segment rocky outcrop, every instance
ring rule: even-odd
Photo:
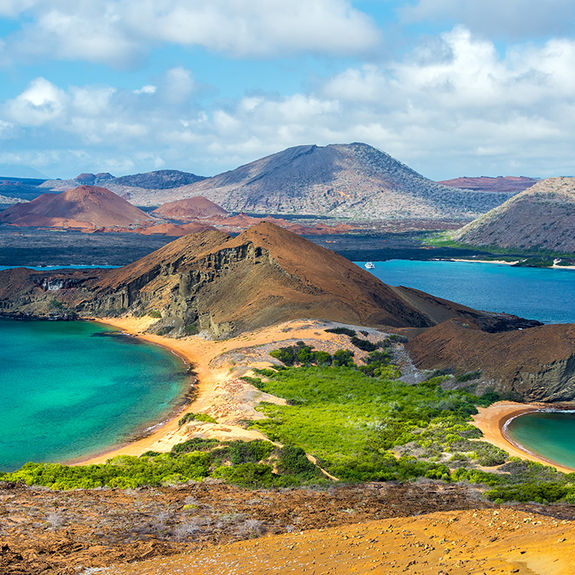
[[[492,382],[496,390],[525,400],[550,402],[575,400],[575,324],[547,325],[501,333],[488,333],[456,320],[451,320],[427,330],[408,342],[408,350],[417,367],[428,369],[452,368],[459,373],[480,370],[484,378]]]

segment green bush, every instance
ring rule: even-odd
[[[331,328],[325,329],[325,332],[343,335],[347,335],[351,337],[355,336],[357,332],[354,330],[344,327],[337,327],[335,328]]]
[[[192,421],[196,421],[210,423],[217,423],[217,421],[211,416],[207,414],[201,413],[186,413],[183,417],[179,419],[178,424],[180,426]]]

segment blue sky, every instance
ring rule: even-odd
[[[110,172],[115,175],[171,168],[209,176],[294,145],[365,142],[387,152],[434,180],[466,175],[525,175],[539,177],[575,174],[575,4],[570,0],[463,0],[209,0],[0,0],[0,175],[24,176],[39,173],[49,177],[72,177],[81,172]]]

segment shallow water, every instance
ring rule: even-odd
[[[558,464],[575,469],[575,412],[533,412],[514,418],[506,428],[506,432],[512,440],[534,454],[539,455]]]
[[[124,335],[117,331],[92,322],[64,322],[0,320],[0,454],[0,471],[15,469],[27,461],[61,461],[88,455],[125,441],[166,416],[186,390],[189,381],[183,362],[165,349]]]
[[[437,296],[470,306],[476,309],[498,312],[504,312],[548,323],[568,323],[575,322],[575,270],[528,268],[520,268],[502,264],[436,261],[390,260],[382,262],[374,262],[376,268],[370,271],[385,283],[416,288]],[[365,262],[356,262],[363,267]]]

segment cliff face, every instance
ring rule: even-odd
[[[461,372],[481,370],[483,376],[491,379],[498,391],[515,394],[528,401],[570,401],[575,399],[575,324],[546,325],[502,333],[487,333],[457,321],[451,320],[427,330],[409,342],[408,349],[416,365],[421,368],[432,369],[449,367]]]

